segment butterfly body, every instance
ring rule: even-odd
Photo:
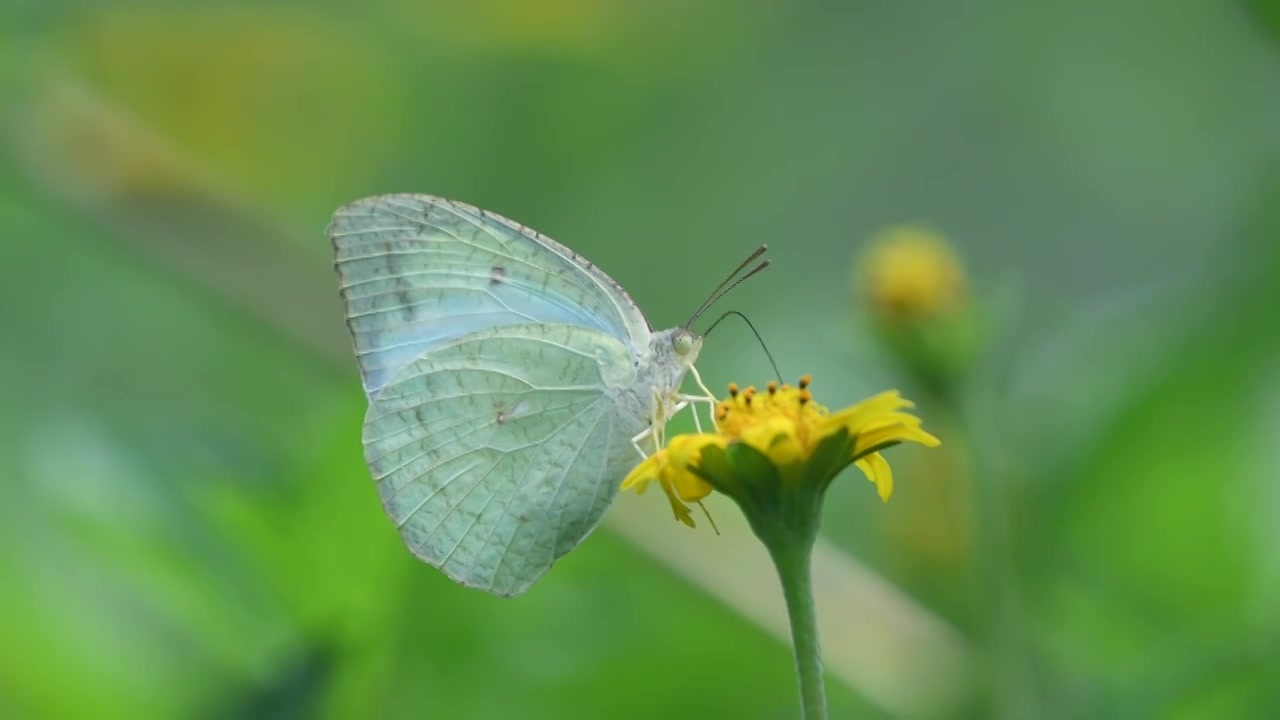
[[[384,508],[412,552],[462,584],[502,595],[519,595],[595,528],[617,492],[619,482],[638,459],[634,440],[653,427],[660,439],[661,426],[680,405],[679,385],[698,355],[702,340],[682,327],[655,332],[624,290],[589,261],[550,239],[502,217],[468,205],[424,195],[387,195],[357,201],[337,210],[330,225],[343,301],[369,407],[363,431],[365,456]]]

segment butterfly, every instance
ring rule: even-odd
[[[360,199],[336,210],[329,226],[343,306],[368,404],[363,430],[364,454],[383,507],[412,553],[463,585],[507,597],[521,594],[597,527],[627,472],[650,450],[662,448],[665,422],[690,403],[714,401],[693,367],[704,341],[687,326],[718,297],[715,292],[686,325],[656,332],[624,289],[591,262],[550,238],[494,213],[459,202],[418,194],[390,194]],[[678,389],[691,370],[703,395],[684,395]],[[763,245],[730,279],[765,251]]]

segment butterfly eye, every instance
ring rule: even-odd
[[[677,354],[682,356],[687,354],[692,350],[694,343],[692,335],[687,332],[679,332],[674,335],[672,340],[674,349]]]

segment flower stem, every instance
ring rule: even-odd
[[[784,540],[776,537],[766,543],[777,569],[783,590],[789,619],[800,689],[803,720],[826,720],[828,715],[816,614],[812,590],[811,569],[812,540],[806,541],[795,538]]]

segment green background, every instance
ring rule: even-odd
[[[628,289],[657,326],[677,325],[746,251],[769,242],[774,266],[721,304],[748,312],[788,377],[814,373],[819,400],[837,408],[889,387],[901,388],[948,446],[890,450],[899,488],[887,506],[852,471],[831,492],[823,530],[833,545],[918,600],[927,616],[956,629],[966,653],[961,693],[918,705],[896,705],[863,677],[832,673],[833,717],[1273,717],[1280,712],[1280,173],[1280,12],[1270,2],[775,2],[726,0],[421,2],[6,2],[0,9],[0,333],[0,717],[793,718],[798,704],[787,646],[725,602],[736,593],[777,593],[767,574],[708,590],[609,527],[595,534],[523,598],[504,601],[463,589],[410,558],[379,507],[358,448],[364,401],[342,325],[325,225],[336,206],[376,192],[421,191],[478,204],[541,230],[595,261]],[[925,221],[956,244],[969,269],[984,346],[946,398],[930,394],[873,335],[849,283],[857,252],[886,224]],[[711,387],[762,382],[772,374],[753,337],[730,320],[709,339],[699,365]],[[621,497],[652,514],[651,534],[718,542],[704,526],[692,538],[654,498]],[[820,599],[819,614],[836,620],[853,606]]]

